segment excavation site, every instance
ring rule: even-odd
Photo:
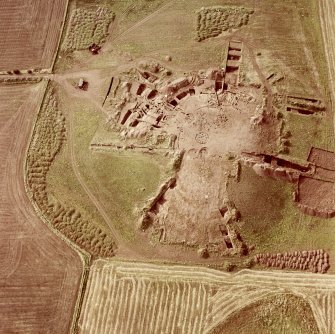
[[[0,227],[2,238],[0,275],[0,333],[147,334],[262,333],[333,334],[335,330],[335,192],[334,102],[335,98],[335,3],[330,0],[112,0],[13,0],[0,2],[0,44],[4,46],[0,58],[0,138],[1,176]]]

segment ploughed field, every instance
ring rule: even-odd
[[[77,297],[77,291],[82,270],[82,264],[80,259],[70,247],[48,229],[47,225],[38,217],[25,191],[24,174],[25,156],[35,118],[45,90],[45,83],[32,84],[0,85],[0,148],[1,163],[0,176],[0,217],[0,241],[1,245],[0,268],[0,333],[43,333],[47,329],[51,333],[65,333],[69,331],[72,320],[72,315]]]
[[[0,71],[5,71],[37,69],[50,69],[52,66],[56,52],[57,52],[58,44],[67,7],[67,0],[13,0],[9,1],[1,1],[0,6],[0,45],[1,49],[0,60]]]

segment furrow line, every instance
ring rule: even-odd
[[[158,301],[159,305],[158,307],[158,311],[155,315],[155,322],[154,329],[153,333],[157,333],[162,332],[162,328],[160,318],[161,318],[162,310],[164,302],[166,291],[165,287],[166,283],[167,282],[163,282],[159,288],[160,292],[160,297]]]
[[[167,330],[168,323],[171,316],[171,313],[175,303],[175,300],[173,292],[175,287],[176,287],[176,284],[174,283],[165,282],[167,290],[166,295],[164,302],[163,310],[163,314],[161,318],[161,327],[165,333],[169,333]]]
[[[98,307],[96,325],[96,330],[97,334],[102,332],[103,323],[102,321],[104,317],[106,301],[107,301],[108,297],[104,292],[110,284],[109,280],[109,276],[110,270],[106,271],[103,269],[101,274],[102,278],[99,288],[99,297],[97,303]]]
[[[112,289],[112,295],[108,298],[108,302],[107,304],[105,314],[106,312],[106,322],[105,329],[103,333],[105,334],[109,334],[113,325],[113,319],[112,315],[115,309],[115,300],[118,288],[119,283],[118,285],[117,275],[115,270],[113,270],[112,273],[111,283]]]
[[[128,333],[132,333],[133,331],[133,322],[136,316],[136,309],[138,305],[138,296],[141,291],[140,284],[141,286],[141,280],[137,280],[133,278],[131,279],[132,285],[130,300],[130,305],[127,311],[129,315],[128,314],[127,320],[127,324],[125,327],[125,332]]]
[[[102,322],[103,326],[100,333],[105,333],[106,331],[106,326],[108,322],[107,319],[107,315],[111,306],[110,302],[111,300],[112,290],[113,288],[113,292],[115,288],[114,281],[114,270],[108,270],[107,272],[106,270],[106,275],[108,275],[108,289],[106,290],[105,299],[105,305],[103,309],[103,313]]]
[[[174,303],[172,306],[173,311],[171,317],[171,319],[168,324],[167,331],[168,333],[172,333],[176,331],[175,327],[177,322],[177,314],[179,314],[179,308],[181,295],[180,282],[177,282],[176,285],[176,290],[177,290],[176,294],[174,298]]]
[[[152,290],[153,282],[149,281],[150,282],[145,282],[144,280],[146,287],[147,285],[147,293],[143,296],[146,298],[144,298],[142,310],[144,310],[141,317],[140,326],[136,329],[139,330],[139,331],[143,329],[145,324],[145,320],[147,313],[148,307],[149,309],[148,300]]]
[[[126,280],[125,281],[125,285],[126,293],[124,299],[124,304],[121,317],[120,326],[120,331],[119,329],[118,333],[127,333],[126,330],[127,323],[129,318],[128,319],[127,314],[129,310],[129,306],[131,303],[131,297],[133,289],[132,290],[133,284],[132,279],[128,279]],[[126,318],[127,320],[127,321],[125,320]]]
[[[120,323],[123,319],[122,320],[120,316],[125,300],[125,280],[121,279],[119,284],[121,292],[120,293],[120,294],[116,296],[118,297],[115,304],[115,308],[117,308],[117,311],[113,314],[115,314],[114,319],[115,322],[114,331],[115,334],[119,334],[120,332],[116,329],[118,329]]]
[[[88,325],[92,323],[86,320],[91,317],[91,310],[90,304],[88,301],[92,300],[98,281],[97,276],[97,270],[92,269],[90,273],[89,281],[87,287],[88,295],[87,293],[86,297],[84,301],[84,305],[87,306],[83,308],[82,313],[81,319],[82,319],[81,323],[83,323],[88,330],[91,330],[90,326]]]
[[[186,300],[186,304],[184,309],[183,318],[182,333],[186,333],[186,331],[185,326],[188,325],[186,320],[187,318],[190,307],[191,289],[192,289],[191,284],[190,282],[187,282],[187,289]]]

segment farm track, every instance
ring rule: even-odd
[[[78,327],[80,333],[172,333],[176,332],[185,333],[208,333],[231,314],[253,303],[278,293],[291,293],[304,298],[309,301],[320,330],[321,334],[332,334],[334,329],[335,293],[335,276],[322,276],[318,274],[290,273],[244,270],[235,274],[229,274],[205,268],[185,266],[176,266],[97,260],[92,265]]]
[[[236,39],[241,41],[246,46],[244,46],[249,54],[252,64],[253,67],[266,90],[267,94],[267,101],[266,106],[267,114],[270,115],[272,114],[273,97],[273,93],[272,88],[265,76],[258,63],[255,54],[255,46],[247,40],[246,39],[241,37],[238,33],[235,34],[231,34],[233,35],[228,38],[236,37]]]
[[[80,185],[105,222],[109,228],[111,232],[111,236],[113,240],[116,244],[116,250],[118,254],[122,253],[130,256],[133,258],[137,258],[138,254],[134,246],[130,243],[123,239],[119,232],[113,224],[104,207],[100,202],[93,192],[91,188],[88,186],[80,172],[80,170],[76,155],[75,149],[74,116],[72,111],[67,113],[69,140],[69,147],[70,159],[73,171]],[[53,76],[53,79],[57,82],[67,87],[67,94],[74,96],[78,95],[81,96],[76,89],[69,84],[64,79],[57,76]],[[95,96],[91,96],[91,100],[88,95],[87,98],[102,112],[107,112],[97,101]]]
[[[26,194],[24,180],[24,165],[27,147],[38,108],[43,96],[45,86],[43,82],[36,85],[16,85],[16,99],[23,95],[27,97],[19,107],[15,104],[11,114],[0,114],[0,123],[4,125],[0,132],[0,151],[1,157],[0,188],[1,192],[0,211],[1,218],[0,223],[1,246],[0,275],[0,333],[44,333],[46,326],[51,333],[64,333],[69,331],[72,319],[72,314],[77,297],[77,291],[82,269],[82,262],[75,252],[54,234],[48,228],[37,215]],[[6,91],[0,90],[0,101],[6,100]]]
[[[330,85],[331,92],[330,92],[334,126],[334,133],[335,131],[335,116],[334,118],[335,106],[335,23],[334,19],[335,15],[335,2],[332,0],[323,0],[319,2],[319,11],[322,31],[325,50],[326,57],[328,66]]]
[[[172,0],[148,15],[139,21],[135,23],[135,24],[124,31],[115,36],[114,36],[106,41],[106,46],[104,47],[104,51],[110,51],[111,47],[113,46],[108,46],[109,43],[114,43],[121,38],[126,35],[130,33],[157,15],[170,6],[176,1]]]
[[[78,181],[86,193],[89,197],[91,201],[97,209],[106,223],[109,227],[111,231],[113,239],[117,242],[118,246],[122,240],[118,232],[113,225],[110,220],[110,219],[102,206],[98,200],[88,187],[85,181],[81,175],[78,167],[78,163],[76,159],[74,145],[74,137],[73,120],[73,116],[70,111],[68,118],[69,118],[68,124],[69,128],[69,137],[70,157],[73,170]]]

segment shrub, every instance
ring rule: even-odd
[[[215,6],[213,7],[201,8],[197,13],[197,23],[196,27],[197,33],[196,40],[200,41],[207,38],[214,37],[220,35],[224,31],[229,29],[241,27],[247,24],[249,19],[249,15],[251,14],[250,10],[243,7],[221,6]]]
[[[235,268],[235,265],[228,261],[225,261],[223,264],[223,269],[228,272],[232,272]]]

